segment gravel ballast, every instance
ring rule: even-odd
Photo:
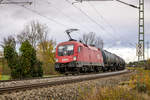
[[[108,86],[114,86],[121,82],[121,81],[125,81],[129,80],[129,79],[132,74],[133,73],[127,73],[129,74],[118,75],[120,76],[115,76],[104,78],[97,79],[95,80],[85,81],[77,83],[68,84],[55,86],[49,87],[37,88],[35,89],[22,91],[10,93],[8,94],[1,94],[0,96],[0,100],[77,100],[83,92],[86,91],[90,90],[91,87],[95,87]]]

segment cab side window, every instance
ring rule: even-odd
[[[79,46],[78,49],[78,53],[81,52],[81,46]]]

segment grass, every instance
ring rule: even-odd
[[[81,97],[77,100],[150,100],[150,70],[145,70],[141,68],[134,68],[134,71],[135,69],[137,73],[130,77],[130,80],[125,82],[121,82],[121,83],[115,86],[109,87],[111,86],[97,87],[99,88],[94,87],[87,91],[88,90],[84,89],[86,91],[81,91],[80,96]]]
[[[142,96],[137,93],[139,92],[135,91],[130,91],[126,88],[116,86],[114,87],[108,87],[96,88],[92,88],[90,92],[86,93],[87,94],[82,96],[77,100],[144,100]]]
[[[1,78],[1,80],[9,80],[10,78],[10,76],[8,75],[2,75]]]
[[[1,80],[10,80],[10,75],[2,75],[0,79]],[[61,74],[59,75],[45,75],[42,77],[52,77],[63,76]]]

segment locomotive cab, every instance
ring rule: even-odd
[[[79,63],[77,61],[79,52],[81,51],[81,47],[80,44],[75,41],[67,41],[69,42],[64,42],[58,45],[56,49],[56,57],[55,70],[61,72],[66,72],[66,70],[69,71],[75,71],[77,66],[78,67],[79,67]]]

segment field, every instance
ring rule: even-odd
[[[131,76],[129,81],[123,82],[119,82],[121,83],[117,85],[112,87],[113,86],[107,86],[96,88],[93,87],[91,90],[85,93],[80,93],[82,94],[80,99],[78,100],[150,100],[150,70],[145,70],[141,68],[140,68],[135,69],[131,68],[137,72],[132,76]]]

